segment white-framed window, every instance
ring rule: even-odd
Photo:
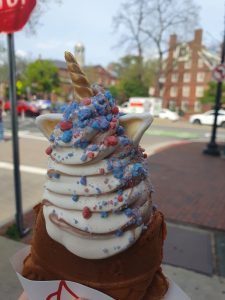
[[[188,100],[182,100],[181,103],[181,109],[183,112],[187,112],[189,108],[189,104]]]
[[[171,111],[175,111],[176,107],[176,101],[174,100],[169,100],[169,108]]]
[[[178,80],[178,74],[176,73],[172,73],[171,81],[173,82],[177,82]]]
[[[194,104],[194,112],[197,112],[195,113],[201,112],[202,108],[201,102],[197,100],[196,100]]]
[[[177,88],[178,87],[174,86],[170,88],[170,96],[172,97],[176,97],[177,95]]]
[[[190,77],[191,79],[190,73],[184,73],[183,77],[183,81],[186,82],[190,82]]]
[[[200,97],[198,98],[203,97],[204,93],[204,87],[202,86],[197,86],[196,89],[196,93],[195,91],[196,97]]]
[[[197,82],[204,82],[205,77],[205,73],[203,72],[198,72],[197,75]]]
[[[186,69],[190,69],[191,67],[192,62],[190,58],[189,60],[184,63],[184,68]]]
[[[183,86],[182,91],[182,95],[185,97],[189,97],[190,91],[190,87],[188,86]]]
[[[204,65],[203,59],[201,58],[199,58],[198,61],[198,68],[202,68]]]

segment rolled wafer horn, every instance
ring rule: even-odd
[[[82,71],[75,58],[70,52],[65,51],[65,61],[66,59],[68,69],[70,73],[71,78],[73,83],[76,99],[77,100],[79,101],[86,97],[90,97],[93,96],[93,90],[92,90],[87,78],[83,71]]]

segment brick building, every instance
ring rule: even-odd
[[[107,88],[108,87],[116,84],[117,78],[103,67],[99,65],[94,65],[96,66],[83,66],[82,68],[86,75],[90,83],[97,83],[102,85]],[[73,99],[73,87],[71,83],[70,75],[67,68],[67,64],[63,61],[59,60],[54,60],[52,61],[58,69],[58,72],[60,80],[60,85],[62,90],[62,94],[63,98],[70,100]]]
[[[163,106],[172,109],[180,109],[185,112],[198,112],[202,110],[200,99],[203,97],[205,89],[207,89],[209,81],[212,81],[212,70],[219,62],[219,57],[209,51],[202,43],[202,30],[200,29],[195,31],[193,40],[186,43],[179,43],[175,34],[170,36],[168,56],[165,63],[163,78],[163,88],[162,92],[163,102]]]

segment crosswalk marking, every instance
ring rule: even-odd
[[[30,166],[22,165],[20,165],[20,166],[20,171],[22,172],[34,174],[41,175],[45,175],[46,173],[46,169]],[[11,163],[5,162],[1,162],[0,160],[0,169],[11,170],[13,170],[13,164]]]

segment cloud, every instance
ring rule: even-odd
[[[17,49],[16,51],[16,55],[22,58],[24,58],[28,56],[28,53],[25,51],[21,49]]]

